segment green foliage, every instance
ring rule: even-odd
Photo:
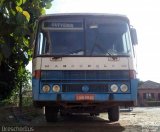
[[[23,104],[24,102],[24,106],[26,106],[27,104],[27,106],[31,104],[31,100],[30,98],[32,97],[26,96],[26,92],[31,91],[31,74],[28,70],[24,69],[20,69],[18,72],[18,76],[22,78],[16,81],[17,85],[15,85],[15,88],[11,91],[11,95],[4,100],[0,102],[4,105],[8,105],[9,104],[13,105],[17,105],[19,101],[19,88],[21,84],[20,84],[22,81],[22,93],[24,97]],[[29,99],[29,100],[27,99],[28,97]],[[5,95],[4,92],[3,94]]]
[[[27,72],[25,70],[25,66],[28,64],[32,57],[32,50],[30,44],[31,38],[33,33],[35,29],[35,23],[39,16],[43,14],[45,14],[45,9],[47,9],[51,7],[51,2],[52,0],[18,0],[0,0],[0,51],[0,98],[2,99],[6,98],[11,94],[13,89],[15,89],[20,86],[18,82],[23,82],[28,79],[26,76]]]
[[[26,106],[33,106],[33,102],[32,97],[23,97],[23,107]]]

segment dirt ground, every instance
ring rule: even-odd
[[[43,111],[42,109],[28,108],[26,108],[21,111],[19,111],[19,109],[15,107],[2,107],[4,108],[0,108],[0,121],[1,131],[13,130],[20,131],[28,131],[53,132],[51,131],[58,132],[110,132],[160,132],[160,107],[145,107],[141,108],[139,107],[135,107],[131,112],[126,109],[121,110],[120,115],[120,120],[117,122],[109,122],[108,118],[107,113],[102,113],[97,117],[92,117],[87,114],[75,114],[71,116],[65,117],[59,117],[59,118],[58,122],[54,123],[47,123],[44,116]]]

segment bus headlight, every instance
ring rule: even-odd
[[[59,92],[60,90],[60,86],[58,85],[53,85],[52,90],[55,92]]]
[[[45,92],[46,93],[50,91],[50,86],[48,85],[43,85],[42,89],[44,93]]]
[[[110,88],[112,92],[117,92],[118,90],[118,86],[116,84],[112,84]]]
[[[120,87],[120,90],[123,92],[127,92],[128,90],[128,86],[126,84],[122,84]]]

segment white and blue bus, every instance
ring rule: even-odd
[[[134,46],[137,44],[137,39],[136,30],[131,26],[128,18],[122,15],[104,14],[54,14],[40,17],[38,23],[34,45],[33,68],[33,78],[32,82],[33,92],[33,99],[35,107],[45,107],[45,114],[47,122],[53,121],[57,121],[58,113],[62,115],[77,113],[88,113],[91,115],[97,115],[102,112],[108,112],[108,117],[110,121],[119,121],[119,106],[134,106],[136,101],[138,80],[136,77],[136,70]]]

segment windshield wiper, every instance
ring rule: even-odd
[[[107,54],[114,60],[118,59],[117,58],[117,56],[116,56],[112,53],[109,51],[111,50],[107,51]]]
[[[95,47],[98,47],[99,50],[104,53],[105,56],[108,55],[114,60],[117,59],[117,58],[118,57],[113,54],[115,51],[114,52],[111,50],[103,51],[105,50],[97,43],[95,43],[91,51],[91,55],[92,55]],[[111,53],[110,51],[111,51],[113,52]]]

